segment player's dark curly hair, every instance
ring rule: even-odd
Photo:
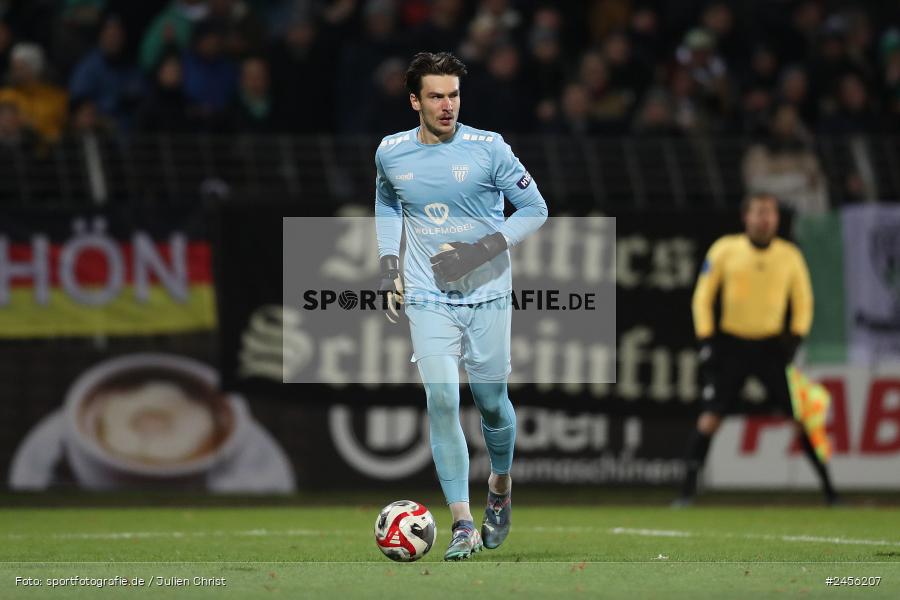
[[[414,56],[406,72],[406,86],[409,92],[419,97],[421,90],[421,80],[426,75],[453,75],[459,77],[467,74],[466,66],[462,61],[450,52],[433,53],[429,52],[420,52]]]

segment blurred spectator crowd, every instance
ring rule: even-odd
[[[813,135],[895,132],[900,124],[900,3],[815,0],[604,0],[561,2],[519,0],[0,0],[0,145],[41,148],[86,133],[129,134],[133,132],[292,133],[383,134],[415,126],[404,85],[405,66],[416,51],[454,51],[470,69],[462,85],[462,121],[478,127],[512,133],[636,136],[734,135],[762,140],[744,158],[745,181],[807,195],[802,203],[814,208],[824,202],[824,191],[815,189],[819,166],[805,151]]]
[[[900,109],[900,3],[830,2],[821,0],[707,1],[598,0],[586,2],[419,0],[0,0],[0,109],[3,137],[21,120],[23,134],[54,142],[68,129],[100,125],[122,131],[329,132],[381,134],[414,126],[402,80],[410,56],[418,50],[451,50],[463,58],[471,71],[463,86],[463,121],[484,128],[508,132],[548,132],[602,134],[757,133],[789,120],[801,134],[875,132],[898,126]]]

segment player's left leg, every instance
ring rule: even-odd
[[[482,536],[485,546],[492,549],[497,547],[507,538],[511,524],[511,469],[516,433],[515,412],[508,397],[506,381],[482,381],[470,374],[470,387],[477,406],[481,414],[482,432],[490,458],[491,472],[488,483],[488,496],[482,528]]]
[[[511,524],[511,470],[516,434],[516,422],[515,413],[507,393],[507,380],[510,370],[510,347],[511,303],[509,298],[500,298],[478,305],[473,311],[463,338],[465,352],[463,358],[475,402],[481,414],[482,431],[491,462],[491,473],[488,483],[488,496],[482,528],[482,537],[487,548],[496,548],[507,538]]]

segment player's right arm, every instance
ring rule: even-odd
[[[375,164],[376,168],[375,193],[375,223],[381,275],[380,291],[385,294],[385,316],[392,323],[397,323],[400,318],[400,310],[403,300],[403,283],[399,255],[403,224],[401,203],[383,168],[379,154],[376,150]]]
[[[383,168],[381,158],[378,150],[375,156],[376,175],[375,184],[375,223],[379,254],[379,258],[388,255],[399,256],[403,222],[401,205],[400,201]]]
[[[722,263],[726,245],[726,238],[721,238],[711,246],[700,269],[692,300],[692,310],[695,333],[698,340],[706,340],[712,337],[715,332],[714,313],[714,304],[717,292],[721,283],[723,267]]]

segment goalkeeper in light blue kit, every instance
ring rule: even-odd
[[[375,216],[386,314],[391,323],[399,322],[404,312],[409,322],[414,358],[426,391],[432,451],[438,477],[452,515],[452,538],[444,560],[464,560],[485,546],[496,549],[507,537],[511,522],[511,467],[516,431],[515,413],[506,392],[510,367],[511,279],[509,249],[541,226],[547,217],[547,206],[531,177],[499,134],[457,123],[460,105],[460,77],[467,73],[464,64],[450,53],[418,53],[413,59],[405,76],[412,108],[419,113],[420,127],[384,137],[376,152]],[[459,418],[459,363],[465,368],[474,400],[482,416],[482,428],[491,463],[487,506],[479,533],[469,509],[469,454]],[[402,271],[399,257],[402,231],[406,233],[406,249]],[[517,210],[504,221],[504,196]]]

